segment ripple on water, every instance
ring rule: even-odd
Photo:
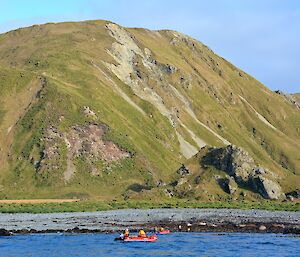
[[[172,233],[168,235],[159,236],[158,241],[154,243],[128,243],[113,241],[117,234],[76,234],[55,233],[51,234],[42,234],[20,235],[9,237],[0,237],[0,256],[102,256],[122,256],[129,257],[142,255],[143,257],[154,256],[161,256],[165,257],[170,256],[262,256],[299,256],[299,248],[300,238],[287,235],[239,233]]]

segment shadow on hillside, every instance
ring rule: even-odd
[[[135,192],[141,192],[143,190],[149,190],[152,188],[149,186],[143,185],[136,183],[132,184],[127,188],[127,190],[131,190]]]

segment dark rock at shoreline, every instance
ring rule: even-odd
[[[146,231],[154,231],[154,229],[161,226],[169,228],[172,232],[181,231],[187,231],[204,232],[235,232],[268,233],[289,233],[300,234],[300,213],[296,212],[278,211],[247,210],[227,209],[151,209],[147,210],[139,209],[127,209],[85,213],[60,213],[38,214],[0,214],[0,231],[2,235],[37,233],[113,233],[120,232],[127,228],[133,233],[135,233],[142,228]],[[259,230],[260,226],[265,226],[266,230]]]
[[[88,233],[114,233],[118,232],[122,233],[126,227],[129,229],[131,233],[137,233],[140,229],[144,229],[148,233],[155,233],[158,227],[162,227],[167,228],[171,230],[171,232],[224,232],[229,233],[233,232],[244,233],[271,233],[294,234],[300,235],[300,226],[296,225],[286,225],[279,223],[247,223],[243,224],[225,223],[221,223],[217,224],[209,222],[203,222],[205,221],[191,223],[173,222],[169,222],[164,222],[152,224],[147,223],[145,224],[137,224],[133,226],[127,226],[122,229],[115,230],[87,229],[82,229],[78,227],[71,228],[66,230],[54,229],[39,230],[31,229],[25,229],[15,230],[9,231],[4,229],[0,229],[0,236],[9,236],[17,234],[56,233],[73,233],[77,234]]]
[[[10,236],[13,234],[11,232],[5,229],[0,229],[0,236]]]

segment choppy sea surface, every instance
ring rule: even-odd
[[[153,243],[137,242],[126,242],[114,241],[114,238],[118,236],[117,234],[102,234],[100,233],[80,234],[54,233],[52,234],[39,234],[19,235],[8,237],[0,237],[0,256],[82,256],[119,256],[126,257],[141,256],[145,257],[162,256],[166,257],[173,256],[270,256],[300,256],[300,238],[291,235],[273,234],[245,233],[174,233],[159,236],[158,241]]]

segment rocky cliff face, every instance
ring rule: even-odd
[[[215,168],[226,172],[229,176],[224,179],[220,179],[220,184],[227,192],[232,193],[236,190],[235,182],[239,187],[246,187],[255,192],[260,194],[263,197],[269,199],[281,199],[285,197],[280,186],[276,181],[277,177],[273,172],[269,170],[257,165],[253,159],[246,151],[241,148],[231,145],[223,148],[216,148],[210,149],[208,153],[204,157],[201,161],[201,165],[210,165],[215,167]]]
[[[296,108],[300,109],[300,104],[298,98],[297,100],[297,95],[293,96],[295,95],[290,94],[286,94],[283,92],[279,90],[276,90],[275,93],[277,93],[277,94],[282,96],[287,101],[294,105]]]
[[[300,113],[294,102],[271,91],[247,74],[217,55],[206,46],[184,34],[169,30],[153,31],[145,29],[129,29],[107,21],[88,21],[77,23],[48,24],[11,31],[0,36],[0,197],[17,197],[21,191],[25,198],[40,195],[44,197],[65,197],[81,195],[106,199],[137,197],[192,197],[204,200],[216,200],[239,194],[254,201],[258,195],[265,198],[280,199],[283,192],[291,192],[298,189],[300,174],[299,142],[300,134]]]

